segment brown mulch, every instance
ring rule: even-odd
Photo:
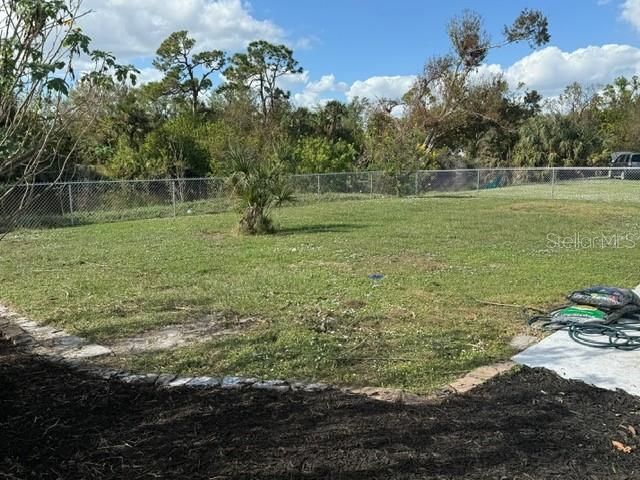
[[[527,369],[494,379],[465,396],[453,396],[440,405],[407,406],[378,402],[364,397],[331,391],[319,394],[288,393],[282,394],[260,391],[166,391],[99,380],[21,353],[0,339],[0,478],[94,479],[184,479],[426,479],[640,479],[640,449],[627,453],[616,450],[611,443],[614,439],[629,447],[640,447],[640,436],[640,399],[622,393],[608,392],[558,378],[548,372]]]

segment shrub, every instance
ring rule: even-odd
[[[233,169],[233,173],[228,180],[228,188],[237,201],[238,207],[242,214],[239,224],[239,228],[242,233],[253,235],[257,234],[272,233],[274,228],[270,214],[272,209],[279,206],[285,202],[293,200],[293,191],[286,174],[280,164],[272,161],[261,160],[248,150],[239,148],[232,148],[228,153],[228,159]]]

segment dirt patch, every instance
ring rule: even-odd
[[[581,215],[582,216],[593,216],[593,208],[590,204],[563,202],[541,202],[516,202],[501,206],[496,207],[496,210],[521,212],[526,214],[539,215],[549,213],[571,216]],[[609,211],[613,216],[617,215],[623,217],[629,213],[622,207],[611,205]]]
[[[347,262],[330,261],[316,260],[305,260],[299,262],[290,264],[289,268],[296,270],[303,270],[311,268],[316,268],[327,269],[334,272],[348,273],[354,271],[353,265]]]
[[[219,242],[223,241],[226,237],[224,233],[212,231],[204,231],[202,232],[201,233],[202,237],[206,240],[214,242]]]
[[[343,302],[343,305],[348,309],[355,310],[359,310],[363,308],[367,305],[367,303],[361,300],[355,299],[348,299]]]
[[[139,335],[111,340],[104,343],[117,355],[127,355],[175,348],[186,345],[204,342],[214,337],[238,334],[259,323],[261,319],[257,317],[242,317],[218,313],[207,315],[195,321],[167,326],[147,331]]]
[[[227,391],[159,390],[149,386],[99,380],[17,351],[0,340],[0,478],[118,479],[122,478],[223,479],[471,479],[570,480],[601,479],[626,480],[640,477],[640,440],[640,399],[622,393],[605,391],[561,379],[545,371],[528,369],[496,378],[465,395],[454,395],[438,405],[396,405],[336,391],[282,394],[252,390]],[[612,440],[630,448],[630,454],[616,449]]]
[[[415,312],[409,310],[403,307],[394,306],[389,309],[387,313],[387,318],[394,320],[410,320],[408,319],[415,320],[416,316]]]
[[[437,259],[433,256],[426,254],[422,255],[405,253],[406,254],[391,255],[374,257],[369,269],[379,270],[383,273],[386,271],[394,271],[396,266],[411,265],[415,270],[423,272],[435,272],[445,270],[449,265],[445,262]]]

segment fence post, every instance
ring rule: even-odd
[[[480,190],[480,182],[481,170],[479,169],[477,169],[476,189],[476,196],[479,196]]]
[[[554,199],[555,197],[555,186],[556,174],[556,170],[553,166],[552,168],[551,185],[551,198]]]
[[[415,196],[417,197],[419,193],[419,170],[416,170],[415,177]]]
[[[316,175],[317,179],[317,196],[318,200],[320,200],[321,190],[321,186],[320,175],[318,174]]]
[[[173,180],[171,180],[172,192],[172,200],[173,216],[176,217],[176,196],[175,181]]]
[[[72,189],[71,182],[67,184],[68,189],[69,205],[70,217],[71,225],[74,225],[74,215],[73,204]]]
[[[372,198],[374,194],[373,181],[373,172],[369,172],[370,193],[370,195]]]

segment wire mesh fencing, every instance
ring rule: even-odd
[[[29,228],[43,228],[140,219],[156,218],[195,214],[209,214],[222,212],[229,209],[230,201],[225,192],[225,180],[221,178],[208,178],[206,179],[192,179],[125,181],[79,182],[48,184],[22,185],[0,189],[0,231],[18,227]]]
[[[571,200],[621,202],[640,202],[640,168],[623,168],[593,167],[589,168],[518,169],[506,169],[480,170],[478,195],[489,197]]]
[[[298,202],[352,200],[391,197],[430,197],[447,196],[604,201],[640,203],[640,168],[622,167],[596,167],[590,168],[513,168],[422,171],[406,173],[368,172],[292,175],[290,181]],[[42,228],[128,220],[219,213],[230,209],[234,203],[227,193],[225,178],[201,178],[195,179],[135,180],[131,181],[95,181],[8,186],[0,186],[0,231],[16,228]]]

